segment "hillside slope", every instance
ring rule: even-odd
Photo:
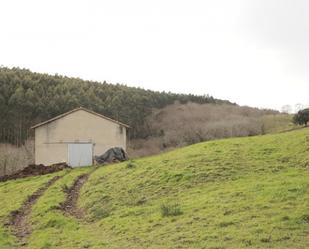
[[[78,201],[78,208],[83,211],[79,218],[64,213],[60,208],[77,176],[93,171],[91,167],[64,172],[62,177],[43,194],[33,206],[28,222],[31,232],[26,238],[26,244],[17,246],[20,241],[14,237],[10,231],[12,227],[3,225],[0,231],[0,248],[110,248],[266,248],[309,248],[309,129],[304,129],[286,133],[254,137],[228,139],[197,144],[160,155],[99,168],[92,172],[81,189]],[[6,201],[0,204],[0,218],[3,223],[7,223],[9,212],[15,210],[22,202],[38,185],[50,179],[52,175],[15,181],[0,183],[0,197]],[[30,193],[16,191],[16,186],[28,188]]]

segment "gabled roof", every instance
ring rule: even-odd
[[[56,120],[60,119],[68,115],[77,111],[82,110],[92,114],[100,117],[107,120],[115,123],[121,126],[128,128],[130,128],[131,127],[127,125],[118,121],[112,119],[100,114],[87,109],[82,107],[78,107],[80,108],[77,108],[67,112],[55,117],[48,120],[35,125],[30,128],[33,129],[34,129],[52,122]]]

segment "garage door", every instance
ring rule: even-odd
[[[68,144],[68,165],[72,167],[76,167],[87,166],[92,165],[92,160],[93,156],[92,149],[93,148],[92,144],[76,144],[72,143],[74,144]]]

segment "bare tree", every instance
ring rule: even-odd
[[[295,111],[294,109],[295,113],[296,113],[304,109],[304,105],[300,103],[297,103],[295,106]]]
[[[131,141],[129,153],[132,156],[142,156],[159,153],[160,151],[208,140],[230,137],[234,137],[249,136],[267,133],[273,127],[281,125],[274,121],[276,115],[280,115],[278,111],[268,110],[262,110],[255,108],[226,105],[201,104],[191,103],[183,104],[175,103],[166,107],[160,109],[154,110],[152,114],[147,121],[147,127],[149,127],[149,134],[151,134],[147,139]]]
[[[292,113],[292,109],[291,105],[284,105],[283,107],[282,105],[281,112],[287,114],[291,114]]]

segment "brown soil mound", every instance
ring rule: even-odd
[[[7,175],[3,176],[0,177],[0,182],[4,182],[4,181],[22,178],[33,176],[43,175],[60,171],[67,168],[72,168],[65,163],[57,163],[59,164],[54,164],[50,166],[46,166],[42,164],[38,165],[34,165],[34,164],[28,166],[22,170],[19,171],[11,175]]]

